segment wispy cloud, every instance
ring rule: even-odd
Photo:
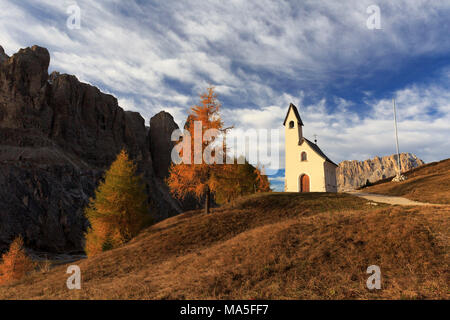
[[[160,110],[170,111],[181,126],[188,108],[197,102],[199,93],[210,84],[215,85],[223,103],[223,116],[228,123],[245,128],[280,128],[290,101],[299,106],[307,137],[319,135],[319,144],[333,160],[362,159],[372,156],[393,153],[391,97],[396,97],[399,109],[400,144],[403,151],[409,151],[428,161],[449,157],[449,89],[450,40],[444,31],[449,29],[450,3],[445,1],[406,0],[402,1],[376,1],[381,10],[381,30],[370,30],[366,27],[368,0],[338,2],[322,1],[274,1],[264,0],[253,2],[241,0],[221,1],[99,1],[23,1],[0,0],[0,43],[10,55],[22,47],[37,44],[49,48],[51,55],[51,69],[72,74],[118,97],[119,103],[123,108],[138,111],[147,119]],[[67,7],[75,3],[81,8],[81,30],[71,30],[66,27]]]

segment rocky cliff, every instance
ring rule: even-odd
[[[153,215],[159,220],[181,212],[180,203],[172,198],[160,177],[166,175],[167,160],[166,149],[160,152],[157,148],[162,147],[164,141],[170,140],[169,129],[177,125],[167,116],[152,119],[152,138],[145,126],[145,120],[136,112],[124,111],[113,96],[103,93],[95,87],[78,81],[75,76],[56,73],[48,74],[50,55],[45,48],[33,46],[8,57],[0,46],[0,249],[4,248],[19,234],[23,234],[27,246],[40,250],[59,252],[64,251],[77,251],[82,249],[83,235],[87,222],[83,215],[83,210],[103,173],[113,161],[120,150],[124,147],[136,162],[146,184]]]
[[[171,141],[171,135],[173,131],[179,128],[170,114],[164,111],[162,111],[151,118],[149,131],[150,143],[152,154],[153,165],[155,169],[155,173],[158,178],[163,179],[167,177],[169,172],[169,167],[171,163],[171,152],[176,142]]]
[[[358,188],[363,185],[368,181],[373,182],[389,177],[392,177],[396,175],[398,169],[397,162],[397,155],[389,155],[391,156],[377,157],[363,161],[344,161],[340,163],[336,173],[337,174],[338,190],[341,191],[346,191]],[[400,159],[402,172],[415,168],[424,164],[424,162],[413,154],[409,153],[400,153]]]

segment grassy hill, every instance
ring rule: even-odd
[[[375,185],[362,189],[365,192],[376,193],[397,196],[402,196],[412,200],[424,202],[446,204],[450,204],[450,158],[439,162],[435,162],[424,165],[409,171],[404,174],[409,178],[402,182],[391,182],[390,179],[385,179],[375,183]]]
[[[220,299],[317,299],[448,298],[449,218],[450,209],[446,207],[401,207],[384,205],[372,206],[364,199],[344,194],[308,193],[270,193],[250,196],[216,209],[208,216],[201,210],[188,212],[161,222],[145,230],[135,239],[123,247],[103,253],[95,257],[78,261],[82,274],[82,290],[70,290],[66,289],[66,266],[57,266],[47,271],[37,271],[15,284],[0,287],[0,299],[22,298],[29,299]],[[366,268],[371,265],[379,265],[382,273],[382,290],[370,291],[366,288]]]

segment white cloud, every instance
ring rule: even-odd
[[[302,99],[297,105],[304,124],[303,132],[305,137],[313,141],[313,134],[318,134],[318,144],[329,157],[336,162],[355,159],[361,160],[395,153],[394,127],[393,120],[393,108],[391,99],[373,99],[365,101],[368,112],[364,115],[359,114],[352,102],[335,96],[334,103],[330,104],[324,98],[315,104],[304,105]],[[450,78],[444,72],[438,84],[435,83],[409,86],[394,92],[397,106],[400,152],[413,152],[426,162],[435,161],[450,157],[450,92],[446,89],[450,83]],[[280,105],[253,109],[244,108],[237,110],[227,110],[224,118],[234,124],[236,128],[246,129],[251,128],[279,128],[284,136],[284,129],[282,123],[289,104],[284,102]],[[281,159],[280,166],[284,168],[284,147],[283,142],[279,144]],[[260,144],[260,148],[267,148],[267,144]]]
[[[76,75],[80,79],[115,95],[123,108],[140,112],[146,120],[161,110],[169,111],[181,127],[191,106],[197,102],[198,95],[211,81],[222,99],[230,102],[222,110],[227,124],[245,128],[280,128],[290,101],[299,106],[307,138],[317,133],[320,145],[333,160],[363,159],[376,155],[390,154],[394,151],[391,100],[381,98],[366,90],[363,107],[339,96],[327,101],[322,91],[305,93],[305,87],[322,88],[334,81],[338,75],[346,80],[368,77],[373,71],[396,69],[406,57],[447,54],[450,50],[450,40],[444,32],[450,10],[450,1],[432,2],[423,0],[399,1],[380,1],[382,30],[367,30],[366,25],[368,0],[337,2],[311,0],[302,2],[292,1],[196,1],[150,2],[140,5],[135,1],[113,1],[105,2],[78,0],[81,11],[81,30],[66,29],[66,8],[74,2],[45,0],[30,3],[0,0],[0,43],[9,55],[22,47],[38,44],[49,48],[51,55],[51,69]],[[427,161],[449,157],[449,95],[444,84],[412,85],[395,92],[399,113],[400,146],[402,150],[414,152]],[[316,95],[318,103],[305,103],[305,95]],[[448,75],[442,81],[448,85]]]

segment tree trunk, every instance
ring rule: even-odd
[[[205,213],[208,214],[210,213],[210,192],[209,188],[207,188],[205,196]]]

